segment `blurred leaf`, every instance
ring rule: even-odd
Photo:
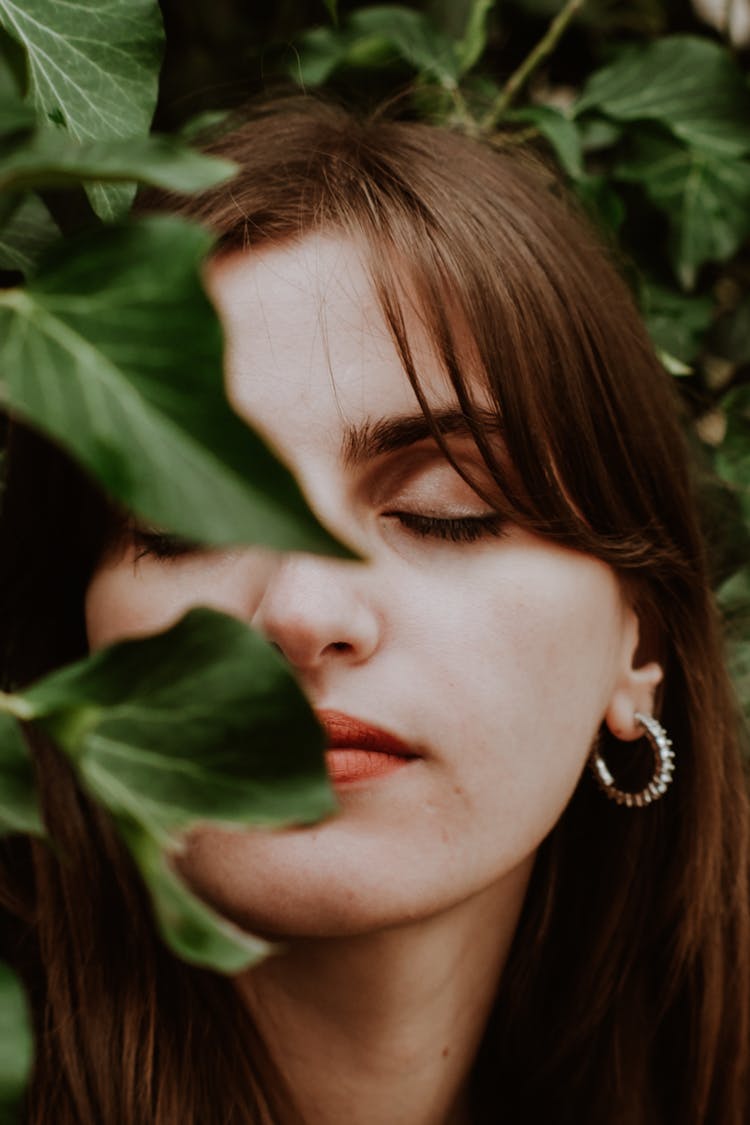
[[[41,256],[46,253],[60,236],[60,231],[43,202],[36,194],[31,193],[25,196],[7,224],[0,231],[0,269],[18,270],[28,277],[33,271]]]
[[[717,470],[723,479],[732,487],[740,502],[746,527],[750,528],[750,386],[746,385],[729,392],[720,402],[727,416],[727,427],[724,439],[717,451],[715,461]]]
[[[83,180],[118,182],[136,181],[178,192],[200,191],[231,177],[237,167],[232,163],[192,151],[173,138],[154,136],[130,139],[79,143],[63,131],[41,132],[30,139],[0,148],[0,190],[13,191],[73,185]]]
[[[338,0],[323,0],[323,1],[331,19],[335,25],[338,21]]]
[[[15,1106],[24,1091],[30,1075],[33,1059],[33,1042],[30,1018],[24,991],[18,978],[5,963],[0,962],[0,1121],[5,1125],[15,1121]]]
[[[650,281],[641,285],[641,308],[650,334],[655,346],[684,364],[692,363],[700,351],[704,338],[712,319],[713,303],[709,296],[690,296]],[[689,369],[673,373],[688,374]]]
[[[750,565],[731,576],[717,591],[717,601],[724,620],[729,670],[746,719],[750,723]]]
[[[617,232],[622,224],[625,216],[625,206],[609,177],[603,174],[587,174],[574,181],[574,190],[596,224],[610,232]]]
[[[256,963],[270,951],[271,947],[261,939],[247,933],[224,918],[200,900],[171,868],[167,857],[154,838],[134,822],[121,818],[117,822],[119,832],[127,844],[139,869],[151,898],[155,918],[163,939],[177,956],[188,962],[228,974],[235,974]]]
[[[467,15],[466,23],[462,38],[456,43],[459,73],[464,74],[473,67],[483,54],[486,44],[486,27],[488,14],[495,7],[495,0],[472,0]]]
[[[164,633],[118,643],[48,676],[21,695],[33,718],[72,759],[85,786],[112,814],[131,819],[166,847],[174,834],[208,819],[232,827],[310,822],[333,810],[334,803],[323,763],[324,736],[287,664],[269,644],[240,620],[206,608],[196,608]]]
[[[671,230],[670,253],[677,276],[685,288],[693,287],[699,266],[708,261],[724,261],[734,254],[750,231],[750,162],[737,159],[729,160],[711,152],[688,147],[664,134],[643,133],[632,140],[631,156],[615,167],[617,179],[639,183],[652,201],[668,218]]]
[[[22,832],[44,836],[44,829],[38,805],[34,772],[29,752],[17,721],[12,715],[0,709],[0,834],[7,832]]]
[[[680,139],[705,151],[726,157],[740,156],[750,151],[750,91],[741,70],[732,56],[725,48],[706,39],[676,34],[624,52],[615,62],[595,73],[586,84],[576,107],[577,114],[595,107],[615,119],[624,121],[655,120],[666,126]]]
[[[304,87],[316,87],[326,82],[333,72],[347,61],[351,36],[327,26],[307,30],[297,41],[295,58],[290,70],[290,75]]]
[[[584,174],[583,160],[580,139],[576,123],[558,110],[550,106],[534,105],[505,113],[504,120],[533,123],[551,145],[562,168],[573,179],[580,179]]]
[[[436,79],[448,88],[456,86],[460,73],[460,67],[456,46],[453,40],[438,29],[423,13],[397,5],[362,8],[352,13],[347,24],[356,37],[377,37],[391,45],[398,55],[418,72]]]
[[[156,103],[163,34],[160,11],[156,0],[86,0],[86,4],[62,3],[57,0],[0,0],[0,23],[28,52],[31,98],[45,121],[61,123],[78,141],[140,137],[147,135]],[[135,188],[93,185],[89,190],[92,203],[99,217],[112,220],[126,211]]]
[[[588,114],[575,118],[581,146],[584,152],[598,152],[603,149],[611,147],[621,139],[624,131],[623,127],[603,117]]]
[[[261,542],[280,548],[349,555],[312,516],[291,474],[276,460],[262,441],[231,410],[224,395],[221,334],[216,315],[201,286],[199,270],[211,241],[206,231],[170,216],[109,228],[59,244],[27,288],[0,291],[0,391],[10,408],[56,439],[98,477],[111,495],[158,527],[208,543]]]

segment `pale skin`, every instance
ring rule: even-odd
[[[514,526],[495,527],[489,504],[464,482],[424,434],[377,450],[367,435],[419,412],[355,245],[334,236],[319,235],[218,260],[209,267],[208,286],[226,328],[228,393],[237,411],[266,436],[294,471],[318,517],[368,558],[365,564],[252,548],[158,558],[131,542],[104,560],[87,591],[87,626],[92,647],[168,626],[194,604],[212,605],[251,623],[285,654],[314,707],[336,709],[397,734],[420,754],[397,772],[341,789],[339,815],[314,828],[280,832],[230,833],[202,829],[191,834],[179,866],[198,892],[242,926],[284,939],[283,951],[237,982],[310,1125],[467,1125],[466,1082],[514,934],[538,846],[557,821],[579,781],[596,731],[603,722],[621,740],[641,737],[634,712],[650,712],[661,666],[643,655],[641,623],[613,571],[598,560],[555,546]],[[434,408],[449,411],[457,405],[416,315],[409,326],[421,377]],[[448,440],[458,461],[490,486],[471,440],[457,430]]]

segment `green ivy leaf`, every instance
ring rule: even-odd
[[[40,132],[29,140],[0,149],[0,191],[14,191],[74,185],[82,181],[115,182],[136,181],[178,192],[200,191],[229,178],[236,170],[235,164],[189,150],[173,138],[155,136],[133,139],[79,143],[61,130]]]
[[[17,721],[12,715],[0,709],[0,834],[7,832],[21,832],[44,836],[44,829],[37,799],[34,773],[30,756]]]
[[[4,1125],[9,1125],[16,1120],[15,1114],[16,1104],[27,1084],[33,1061],[33,1042],[30,1017],[24,991],[18,978],[6,964],[0,962],[0,1122]]]
[[[118,830],[128,846],[149,892],[156,922],[163,939],[176,955],[185,961],[228,974],[236,974],[262,959],[271,949],[267,942],[240,929],[202,902],[185,884],[172,868],[168,858],[155,839],[140,826],[124,818],[118,818]]]
[[[154,217],[60,243],[28,287],[0,292],[0,395],[11,409],[60,442],[100,479],[111,495],[155,525],[210,544],[256,542],[283,548],[352,556],[322,528],[308,508],[292,476],[230,408],[224,395],[221,334],[216,315],[200,284],[199,269],[211,241],[205,230],[171,217]]]
[[[372,39],[377,38],[390,45],[400,57],[417,71],[438,81],[447,88],[456,87],[460,73],[460,65],[454,41],[438,29],[425,14],[399,5],[386,5],[359,9],[351,14],[348,25],[356,38]]]
[[[505,112],[503,120],[532,123],[551,145],[562,168],[574,180],[580,179],[584,174],[582,149],[577,123],[553,107],[544,105],[535,105]]]
[[[738,157],[750,151],[750,92],[741,70],[732,56],[725,48],[706,39],[684,35],[675,35],[626,51],[613,63],[596,72],[588,81],[576,106],[579,114],[595,108],[620,121],[654,120],[667,127],[680,139],[705,151],[726,157]]]
[[[163,36],[161,17],[157,0],[88,0],[85,4],[61,3],[57,0],[0,0],[0,24],[25,48],[28,55],[31,97],[43,121],[63,125],[78,141],[141,137],[148,133],[156,102]],[[132,198],[134,188],[94,186],[89,189],[92,205],[100,217],[111,221],[124,213]]]
[[[163,634],[117,643],[44,678],[21,696],[32,717],[72,759],[86,788],[115,816],[129,818],[165,847],[173,841],[173,834],[206,819],[230,826],[286,824],[313,821],[335,808],[323,761],[324,734],[283,658],[258,634],[237,619],[207,608],[196,608]]]
[[[668,218],[671,230],[670,252],[677,276],[684,288],[692,288],[700,265],[709,261],[725,261],[736,252],[750,231],[750,161],[725,159],[714,152],[686,146],[665,134],[644,133],[632,142],[631,156],[617,165],[614,172],[617,179],[639,183],[652,201]]]

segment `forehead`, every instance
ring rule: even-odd
[[[226,332],[228,394],[236,409],[284,451],[337,442],[347,427],[371,419],[414,414],[418,403],[384,318],[359,246],[347,238],[317,234],[293,243],[276,244],[219,258],[208,266],[207,284],[218,310]],[[400,299],[416,369],[431,406],[438,410],[456,407],[455,395],[408,291]]]

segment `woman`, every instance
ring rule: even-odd
[[[424,125],[354,120],[342,110],[294,99],[259,110],[217,147],[241,163],[239,178],[187,207],[220,235],[206,281],[227,330],[227,390],[236,410],[267,435],[296,473],[320,519],[368,557],[364,564],[253,549],[210,553],[130,523],[126,528],[72,466],[19,427],[13,430],[4,517],[5,681],[20,682],[113,639],[166,627],[192,604],[212,604],[255,624],[286,656],[330,734],[329,769],[342,803],[339,816],[309,830],[234,834],[194,831],[179,866],[197,891],[237,923],[284,941],[280,954],[232,982],[178,963],[157,942],[138,880],[103,817],[79,794],[53,748],[38,746],[50,832],[73,862],[63,865],[44,848],[19,839],[4,844],[3,889],[11,957],[32,988],[40,1057],[27,1111],[29,1122],[286,1122],[426,1125],[542,1121],[620,1125],[739,1125],[747,1119],[749,1022],[748,821],[732,696],[724,671],[670,381],[659,367],[621,280],[548,173],[532,161]],[[48,550],[73,531],[74,549],[62,559]],[[23,579],[14,557],[35,560]]]

